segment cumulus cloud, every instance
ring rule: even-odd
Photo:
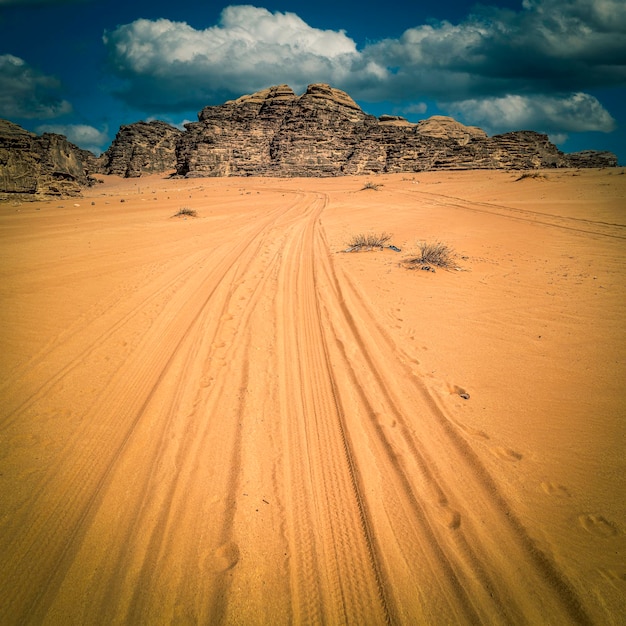
[[[427,104],[423,102],[413,103],[402,107],[398,109],[403,113],[408,114],[424,114],[428,108]]]
[[[56,78],[44,74],[28,65],[23,59],[9,54],[0,55],[0,116],[10,118],[23,118],[46,119],[57,117],[72,111],[72,107],[70,103],[60,97],[61,84]]]
[[[70,142],[84,149],[94,152],[100,152],[103,146],[109,143],[109,137],[106,130],[101,131],[89,125],[77,124],[44,124],[39,126],[35,129],[37,133],[53,133],[65,135]]]
[[[309,82],[327,82],[348,92],[360,102],[386,102],[418,112],[426,100],[435,100],[443,110],[454,108],[476,122],[483,120],[495,127],[510,129],[528,125],[554,132],[614,128],[613,118],[588,91],[601,87],[626,85],[626,2],[622,0],[524,0],[520,11],[477,5],[472,14],[458,24],[437,20],[409,28],[399,37],[370,43],[361,48],[344,31],[322,30],[310,26],[294,13],[283,13],[250,6],[230,6],[223,10],[218,24],[200,31],[180,21],[140,19],[103,34],[111,65],[126,86],[117,94],[130,104],[149,112],[185,111],[213,104],[276,84],[287,83],[300,94]]]
[[[549,141],[560,147],[562,147],[567,141],[569,137],[567,133],[557,133],[548,135]]]
[[[121,77],[130,79],[128,88],[122,95],[130,103],[149,108],[183,109],[264,88],[272,84],[288,83],[295,89],[302,89],[310,82],[321,81],[342,84],[358,55],[355,42],[342,31],[322,30],[311,27],[295,14],[274,12],[250,6],[230,6],[223,10],[218,25],[199,31],[184,23],[165,19],[153,20],[140,19],[105,33],[104,38],[111,63]],[[375,71],[374,63],[368,71]]]
[[[449,104],[450,111],[461,115],[469,122],[480,125],[493,133],[513,128],[540,130],[547,133],[577,132],[592,131],[610,132],[616,128],[616,122],[595,97],[584,93],[576,93],[562,97],[544,96],[531,96],[509,95],[497,98],[488,98],[480,100],[470,99]]]
[[[367,46],[361,54],[387,68],[397,68],[386,87],[396,94],[425,94],[450,101],[473,96],[492,96],[518,92],[574,92],[601,86],[624,84],[626,80],[626,4],[621,0],[525,0],[521,12],[481,6],[464,21],[456,25],[446,21],[409,28],[399,39],[386,39]]]

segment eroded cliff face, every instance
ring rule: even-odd
[[[0,120],[0,192],[6,196],[12,194],[19,195],[44,196],[48,195],[63,196],[75,196],[80,194],[81,189],[89,183],[88,171],[89,167],[84,151],[67,141],[64,136],[48,133],[38,136],[25,130],[17,125],[5,120]]]
[[[310,85],[305,94],[298,97],[288,85],[275,86],[257,93],[217,106],[205,107],[200,113],[198,122],[186,125],[187,131],[180,140],[177,155],[177,174],[185,176],[236,176],[255,175],[278,176],[329,176],[341,174],[345,165],[369,127],[376,124],[376,118],[365,114],[346,93],[326,85]]]
[[[348,94],[325,84],[311,84],[300,97],[287,85],[274,86],[217,106],[207,106],[199,113],[197,122],[187,124],[185,132],[161,121],[139,122],[121,127],[109,149],[99,157],[78,148],[61,135],[45,134],[39,137],[8,121],[0,120],[0,194],[77,195],[90,180],[89,173],[113,174],[124,177],[175,171],[176,175],[188,177],[247,176],[311,177],[390,172],[415,172],[431,170],[484,169],[528,169],[558,167],[614,167],[618,158],[610,152],[586,151],[565,155],[543,134],[532,131],[517,131],[489,137],[481,128],[464,125],[449,117],[434,116],[414,124],[399,116],[384,115],[379,118],[364,113]]]
[[[281,85],[216,106],[205,107],[198,115],[199,122],[186,124],[186,131],[180,141],[177,152],[177,175],[190,176],[271,175],[272,167],[271,163],[276,154],[272,151],[271,144],[293,102],[298,98],[288,86]]]
[[[490,137],[480,128],[464,125],[449,117],[434,116],[415,125],[398,116],[373,117],[364,113],[347,93],[324,84],[313,84],[299,97],[286,85],[275,86],[221,105],[205,107],[200,113],[198,122],[188,124],[178,143],[176,171],[178,175],[187,177],[259,175],[264,176],[329,176],[383,172],[412,172],[439,169],[522,169],[546,167],[588,167],[618,165],[615,156],[589,151],[571,160],[542,134],[531,131],[519,131]]]
[[[98,173],[111,174],[129,178],[138,177],[142,175],[156,173],[174,169],[176,165],[176,145],[183,131],[164,122],[158,121],[145,122],[141,121],[121,127],[108,150],[99,158]]]
[[[570,153],[566,155],[570,167],[581,167],[585,168],[594,167],[598,168],[609,167],[615,167],[619,164],[616,155],[609,151],[585,150],[578,152]]]

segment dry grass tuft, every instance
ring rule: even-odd
[[[189,208],[187,207],[183,207],[178,210],[178,212],[172,217],[197,217],[197,211]]]
[[[412,268],[416,266],[423,266],[421,267],[432,266],[448,269],[454,266],[454,259],[456,256],[455,250],[443,242],[437,241],[435,242],[419,242],[418,246],[420,254],[418,256],[410,258],[405,261],[406,265]]]
[[[546,179],[545,175],[539,172],[535,171],[530,171],[522,173],[517,179],[516,177],[515,182],[520,181],[526,179]]]
[[[369,189],[374,190],[378,190],[382,185],[383,184],[379,184],[369,181],[364,184],[361,190],[367,190]]]
[[[370,250],[374,248],[384,248],[393,235],[383,232],[379,234],[360,234],[353,236],[348,245],[346,252],[351,252],[365,250]]]

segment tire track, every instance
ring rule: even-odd
[[[571,217],[542,213],[529,210],[484,202],[473,201],[453,196],[422,191],[414,191],[408,192],[395,189],[395,193],[413,197],[418,196],[428,198],[436,205],[487,214],[537,225],[553,227],[576,232],[617,239],[626,239],[625,227],[624,225]],[[589,228],[583,228],[582,225],[589,226]]]
[[[174,272],[174,277],[156,291],[151,291],[151,285],[146,285],[147,295],[133,298],[138,300],[126,314],[111,323],[105,315],[109,311],[114,313],[121,303],[119,298],[113,301],[101,315],[86,327],[82,319],[74,324],[74,328],[66,330],[62,339],[56,339],[51,342],[47,350],[40,352],[11,374],[0,392],[5,398],[7,388],[12,388],[12,394],[23,399],[21,403],[13,408],[8,408],[0,427],[10,427],[19,414],[27,410],[43,397],[51,393],[56,386],[78,369],[84,367],[87,360],[102,345],[110,341],[114,335],[122,330],[136,318],[142,315],[145,309],[168,293],[176,290],[177,287],[189,280],[194,271],[194,267],[203,257],[198,253],[183,270]],[[37,378],[36,371],[46,360],[65,361],[65,365],[37,387],[24,394],[15,389],[16,382],[23,378],[25,373],[34,371],[33,378]],[[58,358],[56,355],[73,342],[77,344],[76,352],[68,360]],[[84,347],[86,342],[81,338],[90,331],[90,326],[104,326],[104,330],[98,333],[95,338]]]
[[[35,503],[46,499],[44,494],[58,492],[57,484],[75,487],[61,501],[33,512],[34,505],[24,508],[22,515],[29,523],[18,537],[13,536],[11,553],[21,557],[6,565],[5,575],[10,579],[12,568],[19,568],[22,578],[30,580],[2,607],[5,616],[21,614],[20,623],[28,622],[32,615],[45,613],[47,602],[41,600],[44,596],[53,597],[64,568],[71,559],[80,535],[86,527],[105,485],[176,356],[219,286],[247,250],[251,259],[259,244],[258,239],[283,210],[274,213],[260,225],[255,224],[250,235],[231,250],[210,273],[184,285],[168,305],[175,315],[163,314],[157,318],[143,342],[144,349],[138,348],[108,386],[109,402],[95,406],[85,420],[85,426],[98,425],[99,437],[109,445],[100,449],[98,457],[88,453],[60,468],[51,470],[29,499]],[[85,430],[77,433],[65,450],[78,449],[78,441],[88,438]],[[117,430],[121,424],[124,428],[121,437]]]
[[[408,570],[403,581],[389,565],[386,570],[386,584],[397,594],[399,588],[407,595],[411,569],[415,580],[422,580],[424,576],[411,567],[408,555],[416,552],[414,545],[418,545],[429,566],[431,578],[440,582],[439,596],[449,597],[448,619],[463,622],[488,621],[494,617],[512,623],[542,619],[544,604],[560,612],[563,619],[571,623],[589,623],[581,601],[550,559],[537,548],[498,490],[495,481],[422,383],[405,363],[408,359],[378,324],[350,278],[328,263],[325,272],[327,288],[322,290],[330,325],[329,342],[333,342],[335,370],[344,369],[350,384],[340,388],[340,395],[356,398],[361,406],[359,418],[351,421],[348,428],[349,438],[364,429],[368,432],[367,443],[379,452],[370,459],[360,451],[366,446],[352,444],[361,467],[374,463],[383,475],[386,492],[379,493],[380,501],[386,501],[387,519],[382,519],[379,507],[370,506],[369,511],[378,511],[369,523],[380,532],[386,524],[395,540],[386,543],[386,549],[396,544],[394,562],[403,560]],[[524,582],[511,578],[503,553],[524,565]],[[433,602],[425,597],[426,608],[419,618],[428,621],[442,615],[440,606],[427,606]],[[493,523],[499,535],[497,542],[480,526]],[[450,483],[445,467],[455,467],[459,484]],[[462,497],[464,483],[477,498],[475,502]],[[434,458],[428,450],[436,450],[440,458]],[[396,605],[407,604],[397,597]]]
[[[322,331],[315,266],[317,260],[315,246],[317,223],[325,202],[318,198],[303,223],[299,224],[286,250],[278,290],[277,328],[285,330],[280,342],[281,373],[286,383],[282,386],[281,413],[285,416],[284,433],[287,470],[290,481],[287,509],[291,514],[290,523],[293,564],[294,616],[296,622],[317,623],[384,623],[389,621],[363,522],[363,516],[341,429],[341,419]]]
[[[141,289],[132,294],[129,302],[124,305],[130,309],[121,317],[117,317],[121,296],[106,304],[104,310],[98,310],[91,322],[85,325],[84,315],[69,328],[64,330],[62,336],[53,338],[45,349],[35,355],[9,376],[0,387],[0,393],[8,399],[7,389],[22,403],[12,408],[5,404],[5,411],[0,426],[5,427],[10,425],[17,414],[28,409],[39,399],[50,393],[56,386],[78,369],[85,367],[85,361],[114,335],[132,323],[134,319],[143,316],[147,308],[162,299],[169,293],[172,298],[178,289],[194,277],[198,266],[204,263],[208,264],[214,256],[218,258],[227,253],[231,242],[222,244],[213,254],[202,251],[183,258],[180,263],[167,272],[168,278],[164,285],[160,279],[158,289],[153,290],[154,280],[151,276]],[[36,368],[49,360],[65,362],[65,366],[35,388],[22,393],[15,389],[16,382],[27,372],[33,372],[30,378],[36,378]],[[73,354],[67,358],[57,358],[55,354],[61,354],[63,349],[69,349]],[[268,217],[274,220],[283,211],[279,209],[271,212]],[[105,328],[92,337],[92,328],[101,327]],[[256,225],[252,224],[245,229],[255,233]],[[107,313],[116,318],[111,322]],[[72,342],[77,345],[67,347]],[[89,337],[89,341],[85,341],[84,337]]]
[[[48,468],[12,516],[12,528],[3,543],[7,557],[2,579],[19,581],[0,607],[0,621],[8,624],[68,621],[75,623],[380,623],[541,623],[547,614],[564,623],[589,623],[583,603],[550,557],[540,551],[501,493],[494,479],[394,340],[377,318],[352,278],[331,258],[321,219],[329,200],[324,195],[284,190],[296,199],[238,230],[232,240],[205,255],[184,256],[164,275],[144,284],[121,320],[106,317],[95,344],[79,353],[90,360],[154,300],[169,296],[123,364],[115,371],[58,454],[58,464]],[[12,415],[17,419],[59,388],[66,373],[48,381]],[[215,266],[194,273],[194,264],[215,261]],[[66,340],[80,346],[81,329]],[[112,315],[118,301],[108,301]]]

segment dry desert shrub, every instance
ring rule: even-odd
[[[178,210],[178,212],[172,217],[197,217],[197,211],[189,208],[187,207],[183,207]]]
[[[370,250],[374,248],[384,248],[387,243],[391,239],[392,235],[385,232],[378,234],[357,234],[350,239],[346,252],[352,252],[364,250]]]
[[[520,181],[526,179],[545,179],[546,177],[545,175],[539,172],[535,171],[529,171],[522,173],[517,179],[516,177],[515,182]]]
[[[379,184],[369,181],[364,184],[361,190],[367,190],[369,189],[374,190],[378,190],[382,185],[383,184]]]
[[[419,255],[406,260],[405,263],[408,267],[423,266],[421,267],[432,266],[446,269],[454,266],[453,262],[456,255],[455,250],[443,242],[438,241],[434,242],[418,242]]]

